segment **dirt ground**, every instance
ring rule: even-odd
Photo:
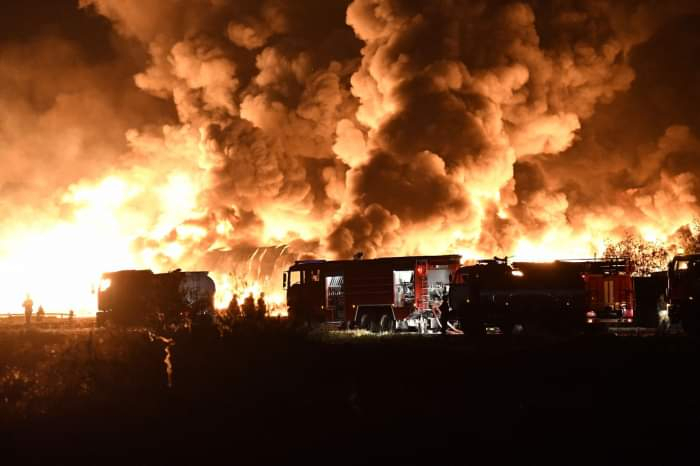
[[[697,342],[684,337],[592,336],[565,339],[522,339],[493,335],[476,342],[460,336],[384,336],[291,330],[281,321],[262,326],[240,325],[223,332],[180,335],[169,341],[140,330],[96,330],[87,324],[59,327],[0,326],[0,446],[6,459],[97,464],[172,464],[186,462],[228,464],[407,464],[528,463],[552,460],[562,464],[691,464],[682,457],[696,454],[700,420]]]

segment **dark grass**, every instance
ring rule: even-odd
[[[680,458],[697,452],[699,417],[696,343],[684,337],[580,337],[567,340],[516,339],[494,336],[476,342],[460,337],[358,337],[290,330],[282,323],[274,322],[262,327],[243,325],[221,335],[180,335],[172,346],[173,384],[169,389],[163,363],[164,343],[138,331],[51,332],[39,330],[0,332],[0,442],[7,458],[98,464],[113,461],[125,464],[286,464],[413,463],[440,464],[530,463],[550,459],[559,463],[634,464],[689,464]]]

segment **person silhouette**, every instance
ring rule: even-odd
[[[448,317],[450,309],[447,295],[443,295],[442,302],[440,306],[439,305],[440,315],[441,332],[444,336],[447,334],[448,322]]]
[[[254,297],[253,292],[249,292],[251,293],[245,298],[244,303],[242,309],[245,319],[253,319],[255,316],[255,301]]]
[[[241,309],[238,302],[238,295],[234,294],[231,300],[227,309],[227,316],[230,322],[232,322],[236,319],[240,317]]]
[[[259,298],[257,302],[257,318],[260,320],[264,320],[265,316],[266,316],[267,308],[264,298],[264,292],[261,292]]]
[[[30,325],[32,313],[33,313],[33,301],[31,298],[29,293],[27,293],[23,305],[25,313],[25,323],[26,325]]]

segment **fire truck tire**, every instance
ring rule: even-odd
[[[365,330],[370,330],[371,324],[371,318],[369,314],[365,313],[360,318],[359,325],[360,329]]]
[[[389,314],[383,314],[380,319],[379,323],[380,331],[385,332],[393,332],[395,328],[395,323],[393,317]]]

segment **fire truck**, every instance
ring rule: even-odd
[[[583,267],[582,276],[586,285],[587,297],[587,323],[592,325],[627,326],[633,324],[635,312],[635,299],[634,280],[632,276],[634,268],[630,260],[626,258],[610,258],[612,259],[569,261],[574,265],[578,264]]]
[[[668,286],[667,290],[668,300],[668,313],[671,324],[681,324],[686,333],[693,335],[698,335],[700,319],[698,315],[699,309],[698,301],[700,297],[700,254],[692,255],[677,255],[670,262],[668,266]]]
[[[647,328],[656,328],[661,334],[667,330],[668,320],[667,300],[666,296],[668,284],[668,274],[665,270],[651,273],[645,276],[640,276],[634,277],[635,302],[634,311],[634,320],[636,325]]]
[[[600,260],[588,259],[557,261],[550,263],[516,262],[509,264],[507,258],[495,258],[460,268],[454,275],[454,280],[450,290],[450,303],[466,333],[482,333],[485,327],[495,328],[504,333],[563,333],[575,332],[591,326],[632,324],[634,297],[630,262],[624,259]]]
[[[452,274],[460,267],[460,255],[442,255],[438,256],[414,256],[330,261],[322,260],[297,260],[283,275],[283,284],[286,291],[290,319],[298,321],[332,322],[343,328],[360,328],[375,331],[417,330],[425,333],[439,331],[436,309],[448,293]]]
[[[104,273],[101,278],[98,299],[97,326],[103,326],[109,324],[124,326],[138,326],[142,325],[162,327],[171,324],[180,324],[186,321],[196,324],[207,324],[213,322],[215,285],[207,272],[198,271],[192,272],[184,272],[179,269],[168,273],[154,273],[150,270],[126,270]]]

